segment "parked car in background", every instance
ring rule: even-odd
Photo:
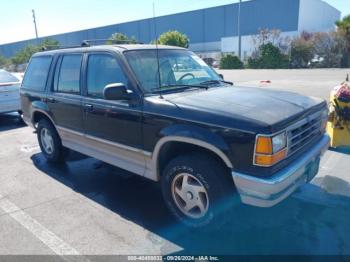
[[[219,66],[219,61],[218,61],[213,58],[209,58],[211,57],[207,58],[203,58],[203,61],[206,62],[207,65],[214,68],[218,68]]]
[[[20,99],[19,90],[21,84],[21,80],[16,76],[15,75],[4,70],[0,69],[0,114],[5,113],[18,111],[19,113],[21,109],[20,103]]]

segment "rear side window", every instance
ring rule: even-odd
[[[66,55],[62,57],[60,69],[58,75],[57,84],[54,91],[59,92],[66,93],[79,94],[80,92],[80,75],[82,60],[82,55],[78,54],[77,55],[73,54],[75,55]]]
[[[30,63],[26,71],[22,86],[25,88],[37,91],[44,91],[45,89],[46,84],[52,59],[52,57],[48,56],[44,56],[40,57],[36,57],[32,58]]]
[[[87,71],[87,88],[89,97],[98,98],[103,98],[103,91],[105,86],[109,84],[118,83],[122,83],[127,86],[127,78],[123,72],[116,58],[110,55],[106,54],[93,54],[89,55]]]

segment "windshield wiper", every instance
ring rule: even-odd
[[[176,84],[172,85],[166,85],[162,86],[159,88],[155,88],[151,90],[153,93],[158,92],[164,92],[176,90],[182,89],[197,88],[204,89],[208,89],[208,86],[200,85],[195,85],[179,84]]]
[[[201,82],[200,85],[204,85],[219,84],[224,83],[226,84],[233,85],[233,83],[228,81],[220,80],[206,80],[208,81]]]

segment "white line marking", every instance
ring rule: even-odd
[[[7,214],[15,220],[30,232],[37,238],[41,241],[48,247],[56,254],[60,256],[73,256],[71,257],[63,257],[61,258],[67,261],[79,261],[86,260],[81,257],[74,257],[80,255],[78,251],[73,248],[52,232],[46,228],[22,210],[14,204],[2,196],[0,194],[0,208]]]

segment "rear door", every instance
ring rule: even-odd
[[[81,70],[83,58],[83,54],[79,53],[75,53],[71,54],[65,54],[60,56],[56,66],[53,84],[50,91],[47,96],[47,104],[51,113],[52,113],[55,123],[58,129],[62,128],[83,133],[83,118],[81,88]]]

